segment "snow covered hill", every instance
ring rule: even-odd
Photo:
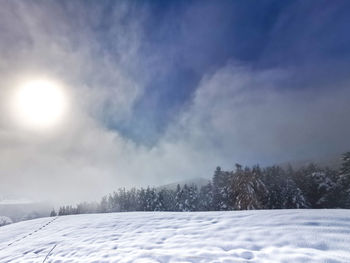
[[[140,262],[350,262],[350,210],[261,210],[255,211],[208,212],[138,212],[63,216],[55,218],[44,218],[21,222],[6,226],[0,227],[0,262]]]

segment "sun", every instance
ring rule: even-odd
[[[38,79],[38,80],[27,81],[20,85],[17,89],[14,96],[13,107],[17,119],[20,123],[33,128],[47,128],[53,126],[61,121],[67,109],[67,99],[63,87],[54,81]]]

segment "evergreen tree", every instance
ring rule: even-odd
[[[100,204],[100,211],[101,213],[105,213],[108,212],[108,205],[107,196],[104,196],[101,201]]]
[[[230,210],[233,208],[233,204],[234,196],[233,198],[232,177],[232,173],[228,172],[222,171],[220,167],[217,167],[214,173],[213,180],[213,204],[214,210]]]
[[[114,210],[114,200],[112,194],[110,194],[108,195],[107,206],[107,211],[109,212],[113,212]]]
[[[138,192],[138,199],[137,203],[138,209],[136,210],[141,211],[146,211],[147,208],[146,193],[145,189],[141,188]]]
[[[313,184],[310,186],[312,186],[311,193],[310,193],[308,201],[313,208],[328,208],[332,206],[332,200],[331,196],[333,193],[333,189],[335,188],[336,182],[332,180],[332,179],[329,175],[329,174],[323,171],[318,171],[320,172],[315,172],[310,175],[308,175]]]
[[[161,190],[163,201],[164,211],[175,211],[175,191],[173,190],[167,189],[163,189]]]
[[[57,215],[56,211],[54,210],[56,209],[53,209],[50,214],[50,217],[56,217]]]
[[[322,169],[318,167],[314,164],[309,164],[308,166],[300,169],[294,173],[294,178],[297,185],[303,193],[308,204],[312,208],[328,208],[334,206],[336,201],[334,196],[336,189],[337,179],[334,172],[329,169]]]
[[[268,193],[267,198],[264,199],[263,202],[264,207],[270,209],[280,209],[284,208],[284,206],[285,200],[284,202],[285,197],[283,194],[283,188],[286,184],[286,175],[283,169],[277,166],[271,166],[273,167],[268,167],[264,170],[263,175],[263,181],[265,185],[268,190]]]
[[[253,169],[253,171],[246,167],[243,171],[240,167],[237,167],[236,171],[233,175],[233,189],[236,197],[235,200],[235,209],[240,210],[244,210],[259,209],[263,208],[262,196],[265,196],[266,191],[267,191],[265,186],[260,177],[259,178],[260,173]]]
[[[146,192],[146,211],[155,211],[156,207],[157,199],[157,195],[154,188],[147,187]]]
[[[65,207],[63,206],[59,208],[59,216],[66,215],[65,211]]]
[[[282,196],[284,196],[283,201],[282,208],[287,209],[300,208],[304,208],[308,207],[308,205],[302,192],[291,178],[287,178],[285,182],[285,184],[282,188]]]
[[[126,203],[125,207],[126,211],[136,211],[137,209],[138,202],[137,201],[137,192],[135,188],[129,189],[131,190],[126,191]]]
[[[182,190],[180,185],[178,184],[176,189],[175,196],[175,211],[183,211],[183,190]]]
[[[197,187],[190,185],[192,186],[188,186],[185,184],[182,189],[181,199],[180,199],[182,211],[196,211],[198,208],[198,194]]]
[[[271,209],[279,209],[300,208],[307,207],[307,203],[303,194],[294,181],[294,171],[290,165],[287,169],[287,172],[281,168],[277,166],[267,167],[263,172],[263,180],[265,185],[267,189],[267,196],[264,200],[265,207]]]
[[[337,182],[337,187],[340,192],[339,195],[340,206],[346,208],[350,208],[350,152],[349,152],[342,154],[342,165],[339,172],[339,178]]]
[[[165,211],[166,209],[165,199],[166,197],[165,198],[166,193],[164,189],[161,190],[157,193],[156,198],[155,211]]]
[[[214,210],[213,203],[213,187],[211,182],[207,183],[209,184],[203,186],[200,188],[198,204],[198,210],[201,211],[210,211]]]

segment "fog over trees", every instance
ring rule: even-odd
[[[266,209],[326,208],[350,208],[350,151],[342,155],[342,165],[340,169],[321,168],[314,164],[294,170],[291,166],[285,168],[274,166],[262,168],[258,166],[246,167],[236,164],[234,171],[225,171],[217,166],[211,181],[200,187],[196,185],[177,185],[176,189],[158,188],[151,187],[127,190],[122,188],[103,197],[99,203],[91,203],[83,202],[75,206],[67,205],[59,208],[58,215],[64,215],[90,213],[124,212],[131,211],[214,211],[237,210]],[[56,216],[56,211],[52,210],[51,216]]]

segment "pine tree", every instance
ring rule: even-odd
[[[175,211],[183,211],[183,191],[180,185],[178,184],[176,189],[175,196]]]
[[[126,191],[126,207],[125,205],[126,211],[136,211],[137,207],[137,192],[135,188],[129,189],[131,190]]]
[[[346,208],[350,208],[350,152],[349,152],[342,154],[342,164],[341,168],[339,172],[339,178],[337,183],[339,191],[340,191],[340,206]]]
[[[340,170],[340,174],[345,175],[350,177],[350,152],[347,152],[342,155],[342,165]]]
[[[114,202],[112,194],[110,194],[108,195],[107,206],[107,211],[110,212],[114,212]]]
[[[160,190],[156,195],[156,198],[155,211],[164,211],[166,210],[165,203],[165,196],[166,194],[164,189]]]
[[[267,167],[263,172],[263,180],[266,187],[268,191],[267,194],[267,198],[264,199],[265,207],[271,209],[281,209],[300,208],[307,207],[307,203],[302,191],[295,183],[294,178],[295,173],[291,166],[287,167],[287,172],[283,169],[277,166]]]
[[[232,178],[232,173],[224,171],[222,171],[220,167],[217,167],[214,173],[213,180],[213,204],[214,210],[231,210],[233,207],[233,203],[234,197],[233,197]]]
[[[66,215],[65,208],[64,206],[63,206],[59,208],[59,214],[58,212],[59,216]]]
[[[327,208],[334,207],[337,202],[335,197],[337,189],[337,180],[335,172],[327,168],[326,169],[322,169],[313,164],[309,164],[308,166],[300,169],[293,174],[296,183],[303,193],[308,204],[312,208]]]
[[[323,171],[318,171],[320,172],[315,172],[310,175],[311,179],[313,183],[312,187],[313,187],[311,196],[308,200],[311,206],[315,208],[327,208],[331,207],[331,200],[330,195],[331,195],[336,183],[332,179],[327,173]]]
[[[56,209],[53,209],[50,214],[50,217],[56,217],[57,215],[56,211],[54,210]]]
[[[222,175],[221,167],[219,166],[218,166],[215,171],[213,177],[212,182],[213,180],[213,206],[214,210],[220,210],[220,208],[222,201],[221,192],[221,188],[223,184],[221,179]]]
[[[182,211],[187,212],[187,211],[191,211],[190,200],[190,198],[189,187],[185,184],[182,189],[183,194],[182,195],[182,201],[181,199],[183,209],[182,210]]]
[[[263,172],[263,181],[267,189],[268,189],[268,193],[267,197],[263,200],[263,204],[265,208],[272,209],[280,209],[284,208],[284,200],[285,196],[283,196],[283,185],[285,185],[286,175],[283,169],[277,166],[273,166],[271,167],[267,167]]]
[[[175,192],[174,190],[166,189],[162,189],[161,191],[163,196],[164,210],[165,211],[175,211]]]
[[[285,180],[285,184],[282,187],[281,192],[282,190],[281,194],[283,197],[282,201],[283,199],[282,207],[283,209],[304,208],[308,207],[307,201],[306,200],[301,190],[297,186],[293,180],[289,177]]]
[[[154,188],[147,187],[146,192],[146,211],[155,211],[157,199],[157,195]]]
[[[265,186],[260,177],[260,171],[258,174],[257,170],[246,168],[242,171],[241,167],[237,167],[236,171],[233,175],[233,189],[236,196],[235,201],[235,209],[240,210],[244,210],[259,209],[263,208],[262,196],[264,196],[267,190]]]
[[[107,196],[104,196],[101,200],[100,205],[100,209],[99,209],[101,213],[106,213],[108,210],[108,205]]]
[[[186,184],[183,186],[181,200],[182,206],[181,204],[182,210],[183,211],[196,211],[198,208],[198,194],[197,187],[193,186],[194,185],[188,186]]]
[[[136,210],[141,211],[146,211],[147,207],[146,197],[146,193],[145,189],[141,188],[138,192],[138,199],[137,203],[138,209]]]
[[[213,203],[213,187],[211,182],[207,183],[209,184],[203,186],[200,188],[198,204],[198,210],[201,211],[210,211],[214,210]]]

